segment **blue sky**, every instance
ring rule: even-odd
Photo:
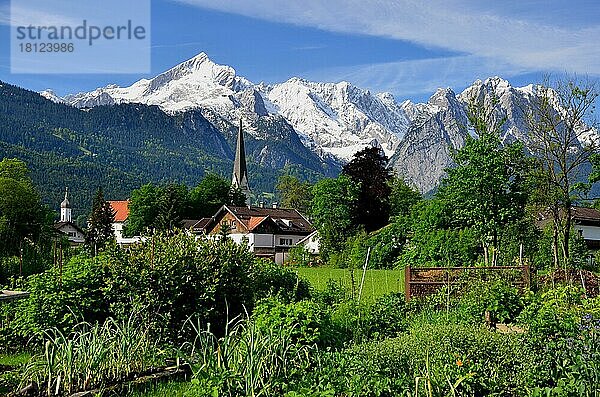
[[[600,1],[516,0],[491,1],[433,0],[238,0],[152,0],[152,71],[149,75],[82,74],[76,75],[10,74],[8,0],[0,0],[0,80],[38,91],[49,88],[61,95],[89,90],[112,83],[128,85],[143,77],[153,76],[203,51],[216,62],[233,66],[239,74],[255,82],[275,83],[296,76],[319,81],[346,81],[376,91],[390,91],[399,99],[425,100],[439,87],[451,87],[458,92],[477,79],[498,75],[518,86],[540,81],[545,74],[575,73],[600,78]]]

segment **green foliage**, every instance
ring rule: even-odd
[[[196,187],[188,191],[186,185],[170,183],[161,187],[150,183],[132,191],[129,206],[130,212],[126,227],[126,234],[130,236],[143,234],[149,230],[162,231],[171,230],[181,227],[183,219],[197,219],[213,216],[221,206],[226,204],[245,205],[245,197],[239,189],[232,189],[230,182],[213,173],[208,173]]]
[[[299,277],[297,273],[289,268],[283,267],[269,260],[263,259],[256,259],[252,265],[248,277],[250,278],[254,296],[254,301],[271,296],[274,296],[283,301],[288,302],[292,302],[310,298],[310,286],[307,281]]]
[[[553,246],[553,232],[551,224],[546,226],[540,234],[538,249],[534,251],[533,260],[535,265],[538,270],[550,270],[554,269]],[[588,249],[583,237],[573,229],[569,235],[570,245],[571,265],[576,268],[595,271],[596,270],[593,262],[590,261],[591,254]],[[561,237],[558,242],[562,242]]]
[[[397,261],[407,241],[408,227],[406,218],[396,217],[394,221],[381,229],[369,234],[363,231],[359,231],[356,235],[347,239],[344,251],[338,256],[334,257],[336,262],[330,264],[336,267],[347,267],[359,269],[363,267],[366,260],[368,249],[371,248],[367,267],[371,269],[380,269],[393,268],[397,265]]]
[[[464,146],[453,154],[453,159],[457,166],[447,169],[448,176],[443,180],[437,196],[448,202],[452,212],[452,223],[459,227],[472,229],[477,235],[484,250],[491,249],[489,263],[497,264],[496,254],[499,249],[500,236],[505,225],[523,218],[527,196],[524,184],[528,166],[522,143],[502,144],[498,133],[500,126],[488,125],[476,115],[472,115],[471,122],[479,136],[476,140],[468,135]]]
[[[390,215],[393,217],[400,216],[405,217],[410,215],[413,206],[422,199],[421,194],[415,189],[409,186],[402,178],[394,177],[390,182],[391,189],[389,201],[390,203]]]
[[[301,377],[310,370],[311,358],[317,350],[315,346],[299,343],[295,337],[297,333],[294,326],[290,327],[264,327],[246,318],[227,328],[222,336],[215,335],[210,329],[201,328],[200,324],[190,322],[194,338],[183,345],[183,354],[187,361],[192,363],[194,370],[190,395],[264,396],[281,395],[288,389],[293,380]]]
[[[341,252],[348,237],[353,234],[356,226],[356,209],[359,191],[357,186],[347,177],[343,175],[335,179],[322,179],[314,185],[312,190],[313,196],[311,203],[311,211],[313,224],[319,232],[320,242],[320,254],[326,261],[330,255],[336,252]]]
[[[139,188],[132,191],[129,206],[129,216],[124,230],[125,234],[129,236],[140,235],[149,227],[153,225],[154,221],[158,215],[159,208],[158,207],[159,198],[162,193],[161,189],[152,183],[148,183]]]
[[[26,238],[31,242],[40,243],[44,233],[48,234],[46,229],[49,224],[49,212],[40,204],[40,197],[31,179],[29,170],[24,162],[16,159],[3,158],[0,162],[0,257],[18,255]]]
[[[92,204],[92,210],[88,219],[88,227],[86,235],[86,244],[91,247],[92,252],[96,255],[98,251],[104,249],[107,243],[114,240],[113,226],[115,213],[110,204],[106,201],[104,199],[102,188],[98,188]]]
[[[39,338],[42,331],[55,327],[63,333],[82,320],[94,323],[98,321],[102,322],[108,315],[108,304],[102,291],[107,273],[102,256],[91,259],[84,256],[75,256],[65,263],[61,270],[57,265],[43,273],[31,276],[26,280],[25,289],[31,293],[28,299],[9,303],[4,321],[6,328],[0,328],[0,334],[9,339],[11,344],[27,342],[32,337]]]
[[[408,308],[406,304],[404,294],[400,293],[391,293],[383,296],[378,299],[368,308],[365,323],[368,328],[366,334],[368,338],[380,339],[385,338],[394,337],[408,329],[408,318],[407,316]]]
[[[169,231],[181,227],[185,214],[189,212],[188,190],[185,185],[173,184],[168,184],[163,190],[161,195],[159,196],[157,204],[158,212],[153,224],[147,226],[152,226],[159,231]]]
[[[271,299],[262,300],[255,308],[252,318],[256,326],[266,331],[270,329],[287,329],[291,330],[290,336],[295,343],[299,343],[303,345],[311,345],[316,344],[321,347],[330,346],[334,346],[339,337],[336,332],[331,321],[330,315],[317,303],[307,300],[286,304],[276,299]]]
[[[284,208],[292,208],[297,209],[300,213],[308,215],[312,198],[311,184],[307,182],[302,182],[297,178],[291,175],[282,175],[279,179],[275,189],[280,193],[281,201],[281,206]]]
[[[27,363],[22,382],[23,387],[30,381],[36,382],[47,395],[62,395],[102,387],[108,383],[125,379],[132,374],[138,374],[159,363],[157,357],[158,349],[156,341],[151,338],[148,328],[131,315],[127,320],[119,321],[108,319],[103,323],[90,324],[86,323],[77,324],[68,334],[54,328],[44,331],[43,353],[35,356]]]
[[[288,259],[285,265],[289,265],[297,267],[307,267],[316,265],[318,258],[307,250],[305,245],[301,244],[290,247]]]
[[[211,173],[206,175],[198,185],[189,192],[189,200],[192,208],[190,214],[186,216],[190,219],[199,219],[205,217],[210,217],[214,215],[221,206],[226,204],[237,205],[244,205],[246,199],[242,192],[238,189],[232,190],[231,183],[218,175]]]
[[[465,293],[459,297],[458,310],[475,323],[483,323],[486,311],[490,313],[491,319],[494,323],[509,323],[514,321],[520,313],[523,307],[519,290],[502,279],[479,282],[475,281],[467,284]]]
[[[356,214],[356,223],[369,232],[379,229],[388,224],[390,213],[390,205],[389,200],[391,191],[390,184],[392,177],[391,171],[387,166],[388,160],[381,148],[373,147],[368,147],[356,153],[351,161],[343,167],[342,173],[350,178],[358,187],[358,192]]]
[[[567,285],[554,288],[539,294],[529,294],[525,302],[525,306],[518,320],[527,325],[529,332],[532,336],[538,336],[542,338],[546,338],[552,336],[575,336],[577,329],[577,325],[581,312],[580,310],[583,299],[583,291],[577,287]]]
[[[213,324],[216,330],[222,330],[229,318],[233,318],[252,305],[253,292],[251,281],[248,276],[252,267],[254,257],[245,246],[236,244],[228,239],[211,240],[207,239],[196,241],[195,237],[182,233],[172,236],[157,234],[126,252],[115,250],[107,254],[107,261],[111,277],[107,279],[106,296],[110,297],[111,311],[117,318],[122,318],[132,312],[139,313],[148,324],[153,324],[159,334],[169,340],[175,340],[182,325],[189,316],[196,315],[205,322]]]

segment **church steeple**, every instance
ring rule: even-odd
[[[238,131],[236,148],[236,152],[233,171],[232,182],[232,188],[240,188],[243,193],[249,198],[250,190],[248,180],[247,167],[245,153],[245,147],[243,137],[242,122],[241,117]]]
[[[65,197],[61,204],[60,212],[61,214],[60,221],[63,222],[72,222],[71,210],[70,203],[68,199],[68,187],[66,187],[65,190]]]

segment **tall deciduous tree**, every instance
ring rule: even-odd
[[[276,188],[278,190],[281,197],[281,205],[286,208],[293,208],[304,214],[308,212],[312,198],[311,184],[307,182],[302,182],[297,178],[291,175],[284,175],[279,178]]]
[[[240,205],[244,205],[246,199],[243,193],[238,189],[232,189],[231,183],[218,175],[210,173],[206,175],[200,183],[193,189],[189,192],[189,198],[191,209],[190,218],[195,219],[212,216],[223,204]]]
[[[473,228],[479,236],[484,252],[486,263],[496,265],[500,233],[506,225],[523,217],[527,196],[525,185],[528,167],[522,143],[515,143],[503,145],[499,136],[504,120],[498,118],[494,108],[495,102],[489,107],[472,101],[468,113],[469,123],[479,138],[468,136],[464,147],[453,153],[454,167],[447,169],[447,176],[442,182],[438,195],[449,204],[453,212],[453,221],[457,226]]]
[[[327,260],[330,255],[335,252],[341,252],[348,237],[349,237],[356,231],[356,223],[355,218],[359,191],[358,187],[351,179],[344,175],[342,175],[337,178],[331,178],[323,179],[316,183],[312,188],[313,198],[311,202],[311,211],[313,223],[318,231],[320,239],[320,249],[322,257]]]
[[[543,209],[549,211],[553,219],[553,246],[554,266],[558,267],[561,261],[565,267],[570,264],[571,255],[570,248],[572,221],[572,207],[575,200],[590,188],[581,183],[585,178],[586,170],[600,147],[597,137],[592,131],[596,123],[593,117],[598,91],[593,83],[584,81],[566,80],[551,84],[547,81],[542,85],[538,85],[534,92],[534,105],[528,115],[529,132],[532,140],[531,150],[536,157],[538,165],[535,175],[536,188],[534,194],[535,202]],[[591,182],[597,181],[593,174]]]
[[[27,238],[35,242],[42,234],[44,228],[48,223],[48,211],[41,205],[39,195],[29,175],[29,171],[25,163],[16,159],[3,159],[0,163],[0,255],[15,255],[19,252],[23,239]]]
[[[391,189],[389,201],[390,205],[390,215],[395,216],[408,216],[413,206],[421,200],[422,198],[421,194],[415,189],[411,187],[400,177],[394,177],[390,182],[390,187]]]
[[[139,188],[132,191],[129,206],[129,211],[130,211],[125,229],[125,233],[129,236],[140,235],[144,233],[146,228],[151,226],[159,213],[158,202],[163,189],[151,183],[149,183]]]
[[[158,213],[154,221],[154,228],[161,231],[172,230],[176,228],[180,228],[185,215],[189,213],[188,190],[185,185],[169,184],[162,191],[157,204],[158,208]]]
[[[109,241],[114,240],[114,233],[112,224],[114,223],[115,212],[110,205],[104,198],[102,188],[98,188],[98,189],[93,200],[92,208],[88,222],[88,228],[86,236],[86,244],[89,245],[95,254],[100,250],[104,248]]]
[[[348,176],[351,180],[359,186],[359,192],[357,210],[357,220],[358,224],[363,225],[366,231],[370,232],[378,229],[388,224],[389,220],[390,210],[389,198],[391,191],[389,183],[392,178],[392,174],[387,165],[388,160],[381,148],[373,147],[368,147],[356,153],[351,161],[343,167],[343,174]]]

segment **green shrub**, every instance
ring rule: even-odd
[[[256,259],[251,265],[249,277],[253,292],[253,300],[255,301],[270,296],[275,296],[287,302],[299,301],[310,297],[310,284],[305,280],[299,277],[295,271],[277,264],[272,261],[263,259]]]
[[[253,313],[252,319],[256,326],[264,330],[275,329],[290,329],[292,339],[295,343],[299,343],[305,345],[311,345],[315,344],[322,347],[338,345],[340,338],[338,332],[333,325],[330,314],[317,303],[308,300],[286,304],[274,298],[269,298],[258,303]]]
[[[501,323],[508,322],[513,322],[519,314],[523,307],[520,294],[518,289],[503,280],[496,280],[492,281],[469,283],[464,294],[460,296],[458,306],[460,311],[467,317],[471,319],[475,322],[483,322],[486,311],[490,313],[492,321]]]
[[[404,331],[408,328],[407,311],[407,306],[403,294],[392,293],[383,296],[379,299],[367,309],[367,318],[368,336],[372,338],[382,338],[393,337]]]
[[[91,323],[104,321],[108,315],[108,304],[102,291],[106,275],[104,263],[101,257],[93,259],[81,255],[72,258],[62,268],[54,267],[43,273],[30,276],[26,281],[25,287],[31,294],[29,298],[7,304],[4,313],[5,328],[0,330],[10,342],[16,345],[23,344],[33,337],[39,336],[44,329],[55,327],[64,332],[83,320]]]
[[[341,280],[335,280],[331,278],[327,280],[324,290],[316,290],[312,292],[313,300],[328,307],[332,307],[343,302],[350,298],[346,288],[342,285]]]
[[[255,258],[248,250],[246,246],[239,245],[228,239],[211,240],[207,239],[197,241],[194,237],[182,233],[171,236],[165,235],[156,235],[126,251],[118,250],[110,251],[107,255],[110,276],[106,282],[105,294],[110,300],[110,311],[118,318],[123,318],[132,312],[139,313],[145,322],[153,325],[159,335],[171,341],[183,336],[177,335],[186,319],[193,315],[197,315],[206,323],[210,323],[216,332],[222,331],[228,320],[244,312],[252,303],[253,296],[252,281],[249,277]]]

